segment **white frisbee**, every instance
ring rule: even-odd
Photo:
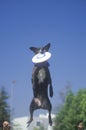
[[[46,53],[41,54],[43,53],[39,53],[35,55],[32,59],[32,62],[35,63],[41,63],[47,61],[49,58],[50,60],[51,54],[50,52],[44,52]]]

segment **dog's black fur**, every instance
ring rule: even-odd
[[[50,97],[54,96],[53,95],[53,91],[51,78],[50,73],[48,68],[49,66],[49,64],[46,60],[45,62],[34,64],[34,66],[32,76],[33,93],[34,96],[31,102],[30,107],[30,120],[28,122],[28,126],[29,126],[33,119],[33,114],[34,110],[42,108],[43,109],[45,109],[49,111],[49,124],[52,125],[51,113],[52,107],[52,106],[48,97],[48,85],[50,88]],[[35,54],[42,53],[43,53],[49,50],[50,46],[50,43],[47,44],[47,45],[41,48],[31,47],[30,46],[30,50],[32,50]]]

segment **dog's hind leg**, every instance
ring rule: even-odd
[[[39,99],[37,98],[33,98],[31,103],[30,106],[30,118],[28,122],[27,121],[27,125],[28,123],[27,128],[33,120],[33,113],[35,110],[40,108],[41,103]]]
[[[32,112],[30,114],[30,118],[28,122],[27,121],[27,126],[28,128],[30,124],[33,120],[33,111],[29,111]]]
[[[49,121],[50,126],[52,126],[52,121],[51,114],[52,106],[49,100],[48,101],[48,106],[47,104],[48,108],[49,116],[48,115]]]
[[[33,116],[34,108],[34,104],[33,99],[32,101],[29,108],[30,114],[30,118],[28,122],[26,123],[28,124],[27,126],[28,128],[30,124],[33,120]]]
[[[49,122],[50,126],[52,126],[52,122],[51,115],[51,110],[49,110]]]
[[[52,106],[48,97],[43,100],[42,108],[48,110],[49,115],[48,116],[50,127],[52,124],[51,114]]]

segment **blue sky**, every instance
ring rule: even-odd
[[[25,116],[29,115],[29,111],[28,109],[33,95],[32,94],[31,76],[32,72],[33,64],[31,61],[33,54],[29,49],[30,46],[37,46],[35,47],[43,46],[50,42],[51,44],[50,52],[52,53],[52,57],[49,61],[50,65],[50,70],[53,83],[54,96],[51,100],[53,107],[59,104],[59,100],[60,100],[58,95],[59,91],[64,91],[64,88],[69,80],[71,84],[73,92],[77,92],[81,88],[86,88],[86,1],[76,0],[47,0],[39,1],[41,0],[7,0],[1,0],[0,3],[0,87],[4,85],[6,90],[10,95],[13,87],[13,99],[9,98],[12,100],[12,105],[14,109],[14,117]],[[11,84],[13,80],[17,80],[15,84]]]

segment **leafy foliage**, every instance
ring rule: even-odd
[[[84,129],[86,129],[86,89],[82,89],[84,90],[79,90],[75,96],[71,90],[66,97],[65,103],[64,104],[60,110],[57,114],[55,119],[54,122],[55,123],[54,130],[77,130],[77,125],[78,127],[79,122],[83,122],[84,126]]]
[[[9,121],[10,119],[10,109],[7,103],[7,100],[9,97],[4,88],[5,87],[2,87],[0,93],[0,130],[1,130],[2,124],[4,120],[5,120]]]

